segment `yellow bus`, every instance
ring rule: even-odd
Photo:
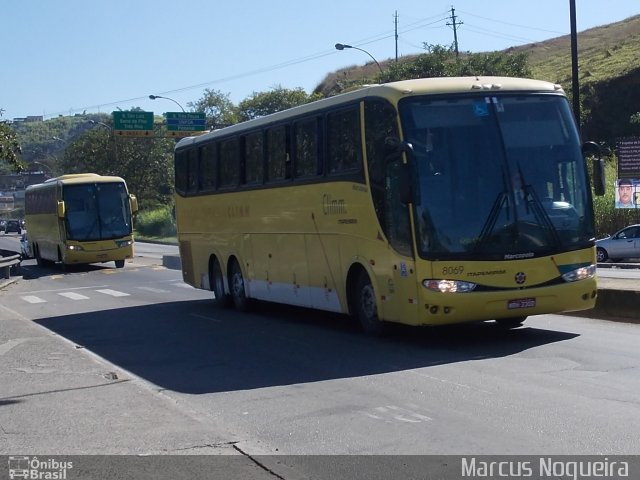
[[[366,332],[378,334],[389,321],[418,326],[494,320],[503,327],[516,328],[530,315],[591,309],[596,301],[594,222],[590,184],[578,133],[568,101],[560,86],[536,80],[494,77],[418,79],[371,86],[180,141],[175,148],[176,219],[184,282],[214,292],[216,306],[231,303],[243,311],[252,299],[290,304],[355,315]]]
[[[25,222],[28,233],[29,246],[39,265],[61,261],[63,265],[84,264],[113,261],[118,269],[124,267],[125,259],[133,257],[132,214],[138,211],[137,201],[134,195],[128,193],[125,181],[119,177],[88,173],[65,175],[47,180],[43,183],[27,187],[25,194]]]

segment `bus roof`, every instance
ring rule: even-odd
[[[68,185],[72,184],[95,183],[105,183],[124,182],[123,178],[115,176],[104,176],[93,173],[82,173],[78,174],[67,174],[57,177],[49,179],[42,183],[28,186],[26,190],[46,185],[61,184]]]
[[[429,95],[450,94],[470,92],[514,92],[519,91],[536,92],[565,93],[560,85],[545,81],[531,79],[508,77],[479,76],[469,77],[440,77],[405,80],[383,84],[365,85],[358,89],[275,113],[193,137],[184,138],[176,145],[176,149],[195,143],[206,141],[211,138],[259,127],[263,125],[329,107],[370,97],[383,97],[395,101],[407,96],[416,95]]]

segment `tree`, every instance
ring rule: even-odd
[[[305,104],[320,98],[318,95],[309,95],[300,87],[293,89],[287,89],[279,85],[268,92],[254,92],[251,96],[240,102],[238,109],[238,117],[239,121],[244,121],[260,117],[291,108],[300,105]]]
[[[233,103],[229,98],[229,94],[225,94],[217,90],[205,89],[202,97],[198,100],[194,102],[190,102],[186,105],[194,112],[204,112],[206,117],[207,128],[212,130],[237,123],[237,118],[236,109]]]
[[[16,133],[6,121],[0,121],[0,163],[6,163],[14,172],[21,172],[25,167],[19,156],[21,149]],[[4,110],[0,109],[0,118],[2,115]]]
[[[154,204],[158,202],[165,203],[173,185],[173,153],[174,141],[164,137],[164,127],[156,126],[155,136],[148,138],[115,138],[112,131],[102,128],[96,128],[79,137],[67,147],[59,167],[66,173],[95,173],[103,175],[115,175],[124,178],[130,191],[136,195],[141,201]]]
[[[525,77],[531,76],[531,71],[528,66],[527,53],[510,54],[501,52],[479,53],[466,52],[457,57],[453,46],[432,45],[424,44],[426,52],[409,60],[391,64],[381,75],[381,80],[385,82],[410,79],[435,77],[480,75],[485,76],[493,75],[500,76]]]

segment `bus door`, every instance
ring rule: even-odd
[[[384,302],[385,320],[392,320],[405,318],[415,318],[418,306],[417,275],[413,251],[409,205],[404,202],[403,195],[399,194],[401,189],[408,188],[407,181],[403,177],[406,172],[406,166],[399,160],[390,162],[386,165],[385,184],[385,217],[383,228],[389,242],[391,267],[392,271],[391,282],[387,287],[391,297]],[[381,285],[382,291],[385,287]]]

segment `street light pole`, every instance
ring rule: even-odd
[[[366,54],[374,61],[380,71],[381,75],[383,72],[383,70],[378,62],[373,56],[372,54],[365,50],[358,47],[353,46],[346,44],[336,43],[335,46],[336,49],[341,51],[345,49],[355,49],[365,53]]]
[[[179,103],[175,100],[171,98],[157,95],[149,95],[149,99],[153,100],[158,99],[164,99],[169,100],[173,102],[181,108],[182,112],[186,112],[185,111],[181,104]]]
[[[105,123],[93,120],[88,120],[89,123],[107,128],[113,136],[114,152],[114,159],[117,164],[118,161],[118,157],[117,142],[115,133],[113,128],[109,125]]]

